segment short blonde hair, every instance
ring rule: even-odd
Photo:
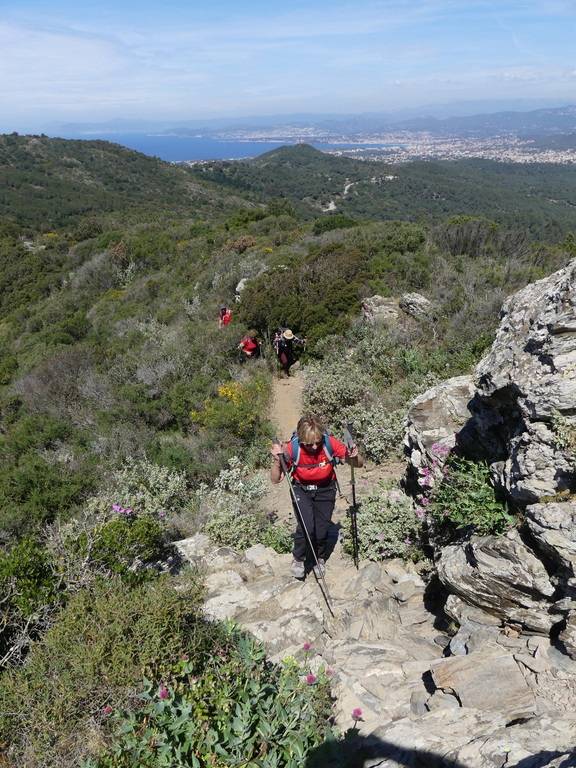
[[[309,413],[303,415],[298,422],[296,432],[300,443],[308,444],[322,441],[325,430],[324,426],[318,417],[313,414]]]

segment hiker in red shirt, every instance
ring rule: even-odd
[[[225,305],[220,306],[218,324],[219,328],[226,327],[232,320],[232,310]]]
[[[271,481],[276,484],[281,482],[284,476],[279,457],[284,456],[305,526],[308,531],[316,552],[319,567],[324,574],[327,551],[327,539],[336,499],[336,482],[335,463],[349,462],[361,467],[363,463],[355,446],[349,450],[343,443],[327,433],[319,419],[314,414],[306,414],[299,420],[296,431],[291,440],[281,445],[274,444],[271,451],[274,460],[271,471]],[[307,551],[306,537],[296,513],[297,527],[294,538],[292,572],[295,577],[301,579],[305,577],[305,563]]]
[[[240,362],[244,362],[248,359],[254,359],[260,357],[260,344],[256,330],[250,330],[241,340],[238,346],[240,350]]]

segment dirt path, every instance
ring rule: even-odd
[[[304,381],[303,375],[299,372],[288,379],[273,378],[273,390],[270,417],[275,426],[276,434],[283,441],[289,439],[302,413]],[[356,470],[356,483],[358,498],[365,496],[382,481],[397,481],[404,472],[405,462],[396,460],[380,466],[368,462],[363,468]],[[280,485],[269,484],[268,492],[264,502],[265,509],[270,513],[274,513],[281,521],[291,521],[294,517],[288,488],[284,480]],[[343,464],[336,469],[342,493],[350,499],[350,468]],[[333,519],[337,524],[345,516],[348,504],[345,498],[338,498]]]
[[[274,425],[277,437],[284,441],[289,439],[302,413],[302,402],[304,383],[303,375],[299,372],[286,379],[274,378],[270,418]],[[264,504],[267,511],[276,514],[279,520],[288,520],[292,518],[292,506],[289,495],[289,489],[284,481],[279,485],[269,484],[269,489]]]

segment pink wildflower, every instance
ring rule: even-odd
[[[170,694],[168,688],[163,684],[161,684],[159,688],[158,695],[161,700],[165,700],[169,698]]]
[[[113,707],[111,705],[107,705],[103,707],[102,712],[105,716],[109,716],[113,711]]]
[[[425,516],[425,510],[421,507],[416,507],[415,510],[416,517],[419,519],[423,519]]]
[[[325,672],[326,676],[330,678],[334,676],[335,675],[335,671],[334,669],[328,668]]]
[[[315,675],[311,673],[308,673],[305,678],[305,682],[309,685],[313,685],[315,684],[317,679]]]
[[[411,538],[407,537],[406,537],[404,541],[404,544],[407,545],[411,545],[412,543],[412,542]]]
[[[420,504],[424,507],[428,506],[431,502],[429,497],[423,496],[420,501]]]
[[[313,647],[311,643],[309,642],[305,642],[302,647],[305,652],[306,652],[310,651]]]
[[[119,504],[113,504],[112,506],[112,510],[118,513],[120,513],[122,510],[123,509],[121,505]]]
[[[362,719],[362,716],[363,712],[361,708],[357,707],[352,710],[351,716],[354,721],[358,721]]]

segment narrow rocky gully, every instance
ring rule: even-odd
[[[447,591],[418,566],[395,559],[378,563],[361,561],[358,571],[342,551],[338,535],[339,524],[347,509],[346,499],[339,500],[326,576],[335,614],[331,616],[313,573],[302,583],[294,580],[289,573],[290,558],[258,544],[243,553],[215,546],[201,533],[178,544],[184,557],[202,566],[207,574],[206,615],[220,619],[231,618],[264,643],[273,661],[292,655],[309,663],[312,672],[322,664],[332,675],[336,724],[343,732],[353,725],[352,710],[359,708],[363,713],[357,725],[366,751],[356,767],[379,768],[451,766],[455,768],[565,768],[576,765],[576,662],[549,630],[554,623],[553,588],[544,567],[514,529],[504,536],[472,537],[458,575],[449,575],[451,548],[442,553],[436,565],[443,582],[455,581]],[[424,454],[426,440],[452,439],[470,415],[461,404],[469,402],[474,385],[460,377],[429,391],[413,404],[412,429],[420,443],[415,455]],[[275,381],[273,415],[280,437],[288,438],[300,414],[303,382],[299,374],[292,379]],[[381,468],[369,467],[357,473],[359,497],[383,477],[400,479],[406,466],[398,464]],[[283,519],[293,515],[287,486],[270,488],[266,507]],[[345,495],[350,487],[347,466],[338,471]],[[533,621],[545,608],[547,620]],[[447,614],[441,609],[449,591]],[[447,399],[438,399],[441,388]],[[499,604],[487,605],[498,596]]]

